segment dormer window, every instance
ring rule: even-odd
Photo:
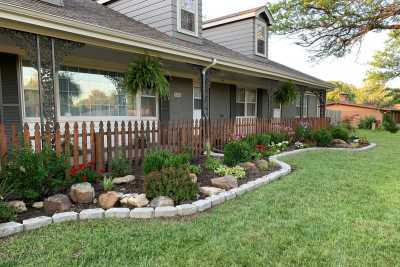
[[[178,31],[187,34],[191,35],[198,36],[198,0],[177,0],[177,4],[178,11],[177,9],[178,14],[177,19],[178,19],[177,24]]]
[[[256,50],[256,55],[264,57],[266,57],[267,49],[267,28],[266,24],[260,21],[256,21],[256,42],[255,46]]]

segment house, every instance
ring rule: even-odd
[[[274,22],[270,12],[264,7],[223,17],[202,23],[202,0],[101,0],[97,2],[89,0],[0,0],[0,115],[0,121],[8,128],[13,122],[19,125],[43,121],[58,122],[75,121],[79,122],[88,121],[158,120],[162,121],[189,120],[203,117],[212,119],[245,117],[274,118],[317,117],[324,116],[326,90],[332,87],[329,83],[285,66],[268,59],[268,40],[269,28]],[[147,55],[159,58],[169,75],[171,97],[167,100],[162,100],[148,90],[133,96],[125,92],[123,79],[129,65],[143,56]],[[300,94],[296,102],[281,108],[273,99],[273,94],[285,81],[293,81]]]
[[[326,106],[327,111],[335,111],[340,112],[340,121],[347,121],[351,123],[355,127],[357,127],[362,119],[369,117],[374,117],[379,125],[382,122],[384,113],[389,113],[396,122],[400,124],[400,110],[396,110],[395,107],[391,108],[381,108],[376,106],[366,105],[357,104],[349,102],[348,98],[348,94],[342,93],[340,96],[340,100],[337,102],[328,103]]]

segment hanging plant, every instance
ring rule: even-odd
[[[281,105],[285,105],[293,102],[296,100],[298,93],[294,84],[290,81],[286,82],[279,88],[279,90],[274,93],[275,102],[276,102]]]
[[[166,73],[163,69],[161,64],[159,60],[147,56],[136,62],[130,64],[128,71],[126,74],[126,80],[125,80],[127,91],[134,95],[139,91],[146,90],[150,90],[154,93],[159,95],[162,98],[169,98],[169,83],[166,77]]]

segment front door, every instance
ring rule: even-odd
[[[0,53],[0,123],[4,125],[8,136],[11,132],[11,124],[16,124],[18,128],[22,126],[20,103],[19,87],[18,76],[18,56],[10,54]]]

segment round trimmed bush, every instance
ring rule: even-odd
[[[196,183],[193,183],[192,179],[188,170],[183,168],[179,168],[169,167],[171,168],[166,168],[159,171],[149,173],[145,178],[145,188],[146,196],[151,199],[161,196],[165,196],[169,197],[174,200],[175,204],[179,204],[186,201],[193,200],[196,198],[198,191],[198,187]]]
[[[312,135],[312,139],[316,142],[318,146],[323,147],[329,146],[332,143],[333,139],[333,138],[330,132],[326,129],[320,129],[322,130],[315,131]]]
[[[332,137],[335,139],[340,139],[346,141],[348,141],[350,137],[350,132],[348,130],[341,126],[336,126],[338,127],[333,127],[331,130]]]
[[[243,162],[247,162],[251,160],[252,158],[252,149],[250,145],[246,142],[242,141],[233,141],[233,142],[226,144],[224,148],[224,164],[231,167]]]

